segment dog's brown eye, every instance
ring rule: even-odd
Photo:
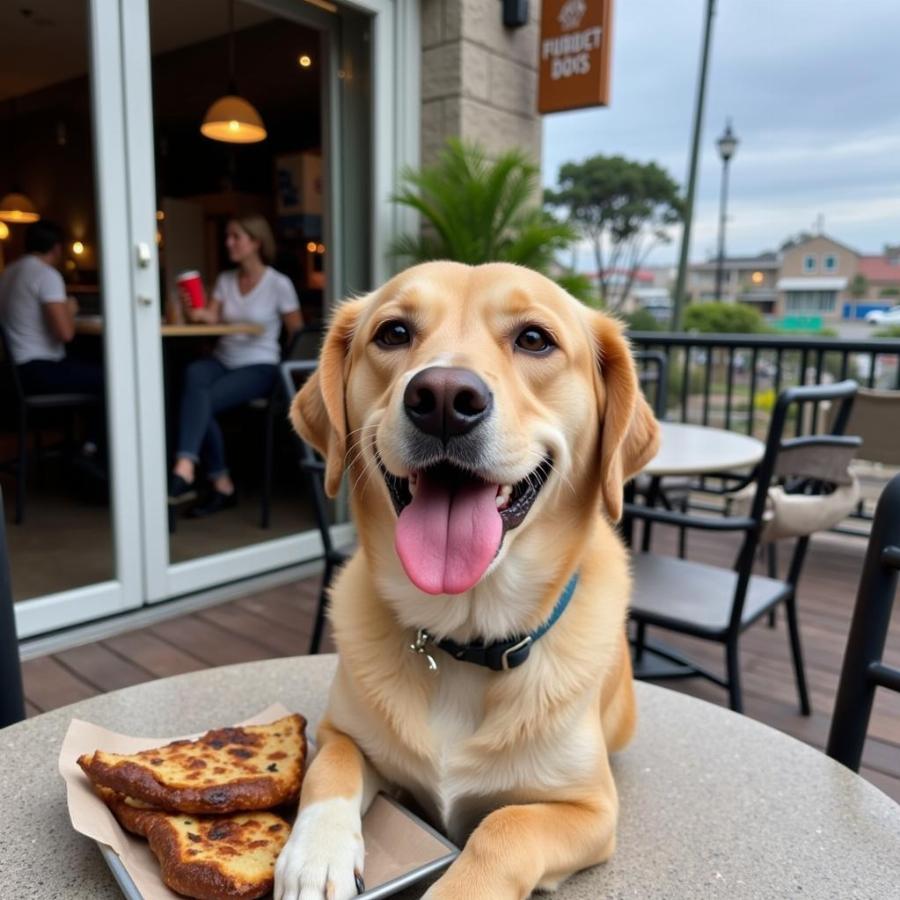
[[[542,353],[548,351],[556,345],[548,334],[542,329],[535,326],[529,326],[521,331],[515,342],[517,347],[531,353]]]
[[[406,345],[411,342],[411,335],[410,330],[406,324],[398,320],[391,320],[380,326],[375,335],[375,340],[380,346],[391,348]]]

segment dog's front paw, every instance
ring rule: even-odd
[[[350,900],[361,892],[364,850],[358,801],[335,798],[310,804],[300,812],[290,837],[276,862],[274,900]]]

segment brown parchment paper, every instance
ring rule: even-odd
[[[88,779],[77,764],[79,755],[99,749],[114,753],[129,754],[166,744],[174,740],[196,738],[199,734],[161,737],[134,737],[120,734],[82,720],[72,719],[59,755],[59,770],[66,784],[68,808],[72,824],[76,831],[113,849],[145,900],[180,900],[162,881],[159,866],[146,841],[123,830],[108,808],[94,792]],[[394,802],[378,795],[363,820],[363,834],[366,851],[364,874],[367,889],[372,889],[447,855],[451,850]],[[244,725],[269,723],[291,713],[282,704],[273,704],[256,715],[237,724]],[[210,723],[210,728],[222,727],[223,723]],[[314,750],[310,744],[310,759]]]

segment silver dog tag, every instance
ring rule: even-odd
[[[433,639],[425,629],[419,629],[414,642],[408,645],[408,649],[412,652],[424,656],[426,661],[429,672],[438,672],[438,664],[434,657],[429,653],[427,647],[428,643]]]

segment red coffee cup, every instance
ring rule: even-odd
[[[176,278],[176,284],[189,295],[191,307],[197,309],[206,307],[206,298],[204,286],[200,273],[195,270],[180,272]]]

